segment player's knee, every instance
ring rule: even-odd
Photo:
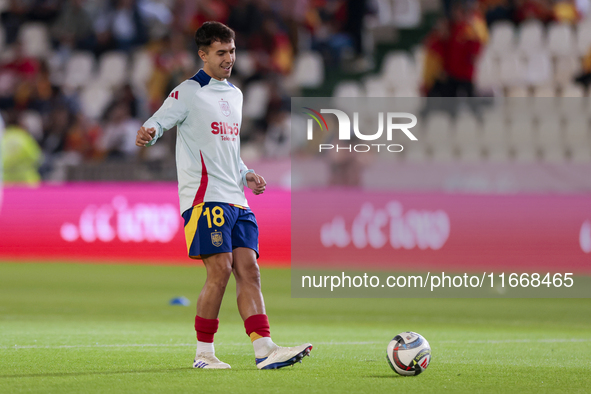
[[[253,264],[246,267],[242,267],[238,270],[235,270],[235,275],[237,278],[237,280],[240,280],[245,283],[258,286],[260,285],[260,273],[259,268],[257,264]]]
[[[231,259],[218,258],[212,261],[208,261],[206,265],[207,271],[208,280],[214,281],[224,285],[229,279],[232,273],[232,264]]]
[[[214,268],[212,273],[214,277],[220,280],[227,282],[229,279],[232,273],[232,268],[230,264],[220,264]],[[208,274],[209,276],[209,271]]]

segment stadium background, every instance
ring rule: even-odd
[[[92,371],[83,355],[70,365],[61,361],[50,367],[38,366],[29,375],[32,359],[63,360],[63,346],[87,346],[87,332],[111,346],[155,342],[172,328],[162,321],[180,321],[191,313],[175,314],[155,305],[168,302],[167,296],[185,294],[195,302],[195,282],[177,278],[204,278],[201,268],[170,267],[168,272],[146,264],[195,266],[186,257],[176,191],[174,156],[175,132],[168,132],[155,148],[141,150],[133,146],[137,128],[157,108],[172,88],[200,68],[192,37],[195,29],[206,19],[224,22],[237,31],[237,59],[231,80],[246,96],[241,134],[243,161],[266,177],[269,186],[264,199],[249,198],[260,222],[263,277],[268,289],[267,301],[285,341],[309,340],[299,330],[318,330],[317,342],[332,351],[331,363],[348,357],[333,341],[347,343],[360,332],[365,345],[363,375],[375,369],[373,349],[386,348],[376,338],[411,329],[424,333],[447,357],[426,383],[395,383],[401,388],[437,391],[466,353],[454,352],[458,331],[485,361],[473,372],[474,381],[450,381],[451,390],[544,389],[544,385],[524,378],[531,371],[508,362],[496,378],[479,379],[504,356],[478,346],[509,337],[502,347],[512,357],[531,349],[527,362],[553,379],[554,390],[562,384],[583,391],[588,379],[554,375],[546,343],[561,334],[562,353],[556,355],[566,369],[589,364],[588,300],[491,302],[479,300],[429,301],[409,300],[405,307],[384,301],[373,303],[289,300],[290,224],[290,186],[319,187],[329,193],[350,193],[359,203],[345,219],[352,221],[370,192],[383,186],[408,209],[437,208],[447,198],[453,227],[458,219],[468,231],[455,247],[476,255],[483,241],[496,233],[507,242],[533,229],[526,246],[512,242],[513,268],[527,271],[535,268],[544,252],[567,257],[556,263],[558,270],[572,263],[578,273],[589,274],[591,246],[591,212],[589,205],[591,155],[588,86],[591,69],[591,21],[588,1],[512,0],[458,2],[427,0],[178,1],[0,0],[0,110],[5,126],[2,149],[4,187],[0,199],[0,245],[3,324],[1,350],[7,354],[2,377],[9,391],[32,388],[39,381],[59,392],[61,373],[74,380],[71,371]],[[317,160],[307,142],[292,137],[289,98],[298,97],[457,97],[455,109],[436,108],[423,114],[422,145],[395,157],[396,172],[384,175],[384,163],[392,163],[381,154],[341,161],[333,156]],[[351,265],[365,251],[382,263],[396,255],[390,247],[338,250],[320,242],[319,260],[341,259]],[[412,247],[403,252],[403,262],[456,258],[457,253]],[[502,213],[508,222],[474,232],[481,223],[475,214],[509,200]],[[150,372],[156,364],[163,370],[184,359],[174,355],[166,366],[158,357],[171,357],[167,350],[158,350],[140,366]],[[156,330],[135,336],[118,332],[134,318],[153,323]],[[221,334],[222,341],[237,342],[228,330],[242,331],[226,299],[222,314],[230,323]],[[90,352],[102,362],[114,362],[114,370],[126,371],[127,358],[105,354],[100,346]],[[71,316],[72,309],[91,322],[95,317],[82,303],[112,324],[100,324],[101,334]],[[13,344],[37,349],[33,336],[48,347],[41,355],[8,353]],[[306,181],[293,175],[290,154],[310,165]],[[361,391],[391,383],[362,386],[355,371],[346,382]],[[406,311],[406,322],[381,316],[384,310]],[[298,327],[287,311],[309,316],[310,322]],[[190,332],[171,338],[178,347],[191,341]],[[50,317],[49,338],[41,320],[29,324],[35,315]],[[127,391],[151,386],[128,380]],[[478,113],[471,110],[473,100],[487,102]],[[319,375],[327,392],[334,378]],[[236,356],[238,365],[250,366],[252,360]],[[61,263],[102,263],[104,268]],[[101,386],[80,386],[68,381],[68,390]],[[551,256],[541,266],[549,269],[555,262]],[[522,386],[506,386],[520,376]],[[222,380],[209,382],[223,392]],[[246,353],[244,348],[234,346],[233,353]],[[124,269],[110,263],[134,264]],[[339,320],[350,325],[349,330],[336,324]],[[185,332],[186,322],[173,329]],[[334,215],[345,206],[334,204]],[[156,286],[152,294],[143,287]]]

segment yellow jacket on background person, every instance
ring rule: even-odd
[[[3,177],[5,184],[19,184],[37,185],[41,180],[38,170],[39,164],[42,156],[42,152],[36,140],[25,130],[19,126],[11,125],[6,128],[1,143],[1,155],[3,167]]]

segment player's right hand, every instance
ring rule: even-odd
[[[154,128],[148,128],[142,127],[138,130],[136,138],[136,145],[140,147],[143,147],[148,143],[154,138],[156,132]]]

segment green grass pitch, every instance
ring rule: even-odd
[[[291,299],[290,294],[290,271],[285,269],[262,269],[262,281],[273,338],[280,345],[294,345],[310,341],[314,346],[311,356],[295,366],[273,371],[260,371],[255,368],[253,351],[236,308],[234,285],[229,286],[220,315],[220,329],[216,337],[216,354],[231,365],[233,370],[221,371],[191,369],[195,346],[193,323],[196,297],[205,278],[203,267],[1,263],[0,268],[0,393],[36,392],[43,393],[270,393],[387,393],[495,392],[500,393],[591,392],[591,300],[584,299]],[[428,339],[432,348],[433,359],[426,372],[416,377],[399,377],[388,366],[385,354],[387,343],[395,334],[408,330],[417,331]],[[174,296],[185,296],[193,302],[190,307],[167,305]]]

